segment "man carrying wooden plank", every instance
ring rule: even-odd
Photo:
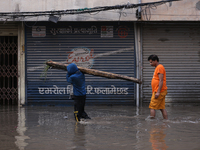
[[[77,66],[78,69],[82,72],[86,74],[94,75],[95,76],[99,76],[112,79],[120,79],[134,82],[140,84],[142,83],[140,79],[135,78],[131,77],[118,74],[116,74],[108,72],[100,71],[98,70],[85,68]],[[60,62],[47,61],[46,63],[47,65],[53,67],[51,68],[66,70],[64,71],[68,71],[67,68],[68,64],[58,63]]]
[[[72,99],[74,100],[74,116],[76,121],[79,122],[81,118],[87,119],[91,119],[87,114],[84,109],[85,105],[86,96],[85,83],[85,75],[77,68],[76,64],[72,63],[67,66],[67,70],[68,72],[66,76],[67,80],[67,82],[71,83],[73,86],[73,95]]]

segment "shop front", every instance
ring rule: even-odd
[[[72,105],[73,101],[69,99],[70,85],[66,80],[66,73],[68,72],[62,70],[49,68],[48,72],[45,63],[46,61],[50,60],[63,63],[75,63],[81,67],[89,68],[112,73],[135,77],[135,61],[134,38],[134,26],[133,22],[60,22],[56,23],[46,22],[37,22],[33,27],[29,21],[30,25],[26,25],[25,33],[26,51],[26,105]],[[85,74],[86,78],[87,102],[88,105],[95,105],[99,104],[106,105],[135,105],[135,83],[128,81],[117,79],[110,79],[102,77]]]
[[[143,63],[142,75],[143,81],[141,93],[143,102],[149,102],[151,97],[151,80],[153,75],[154,69],[149,63],[147,59],[149,55],[154,54],[158,55],[161,64],[163,64],[166,70],[168,93],[166,97],[166,103],[200,103],[200,93],[199,95],[200,87],[200,28],[199,24],[195,23],[183,22],[181,23],[155,23],[147,24],[143,25],[142,40],[143,42],[142,47],[143,51],[142,55]]]

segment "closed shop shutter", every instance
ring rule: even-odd
[[[167,81],[168,93],[166,97],[166,102],[175,103],[193,103],[200,102],[200,93],[199,95],[200,87],[200,25],[190,24],[185,25],[177,24],[165,24],[160,25],[152,24],[150,25],[144,25],[143,28],[143,79],[142,90],[143,102],[149,102],[151,97],[151,81],[154,71],[154,67],[150,66],[150,65],[147,59],[149,55],[154,54],[158,55],[160,60],[160,64],[163,64],[166,70]]]
[[[133,23],[129,22],[58,22],[57,24],[49,22],[39,22],[36,26],[30,27],[26,27],[26,69],[27,67],[26,77],[27,89],[26,87],[27,104],[51,104],[60,105],[67,104],[71,105],[73,101],[69,99],[69,93],[70,85],[66,80],[66,71],[55,69],[50,69],[47,74],[47,77],[42,76],[45,61],[50,60],[57,62],[69,63],[74,62],[79,66],[124,75],[135,77],[134,30]],[[87,104],[106,104],[110,105],[121,104],[129,105],[130,104],[135,105],[135,85],[133,82],[116,79],[110,79],[86,74]]]

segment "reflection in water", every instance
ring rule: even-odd
[[[17,131],[19,135],[17,136],[15,136],[16,141],[15,143],[20,150],[24,150],[25,148],[25,147],[29,144],[25,142],[26,139],[30,139],[29,137],[25,135],[25,132],[27,129],[25,125],[25,119],[26,121],[25,112],[25,108],[20,108],[19,106],[18,111],[18,124]]]
[[[156,119],[150,119],[146,116],[150,113],[148,108],[137,108],[130,106],[124,106],[112,107],[102,106],[94,107],[96,106],[87,107],[88,114],[91,114],[92,120],[87,120],[86,122],[76,123],[73,114],[73,107],[27,107],[29,106],[21,108],[15,107],[0,107],[0,150],[57,150],[55,149],[64,150],[169,150],[174,150],[178,149],[185,150],[198,150],[200,146],[199,138],[200,140],[200,116],[199,118],[200,111],[199,107],[193,107],[189,108],[181,107],[168,107],[169,116],[169,120],[162,120],[162,115],[158,113]],[[65,120],[64,116],[69,116]]]
[[[17,111],[16,107],[10,106],[0,106],[0,149],[3,150],[16,150],[18,149],[14,143],[15,141],[14,135],[15,137],[17,134],[16,130],[17,124]]]
[[[166,133],[165,135],[164,130],[166,127],[167,126],[163,125],[158,126],[154,125],[151,127],[150,136],[150,140],[149,140],[152,144],[152,149],[155,150],[166,150],[168,147],[165,142]]]
[[[74,146],[73,150],[86,150],[85,145],[86,141],[85,136],[85,125],[77,122],[75,123],[74,134],[73,140],[75,147]]]

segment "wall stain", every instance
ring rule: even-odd
[[[15,10],[16,12],[20,12],[19,4],[16,4]]]

